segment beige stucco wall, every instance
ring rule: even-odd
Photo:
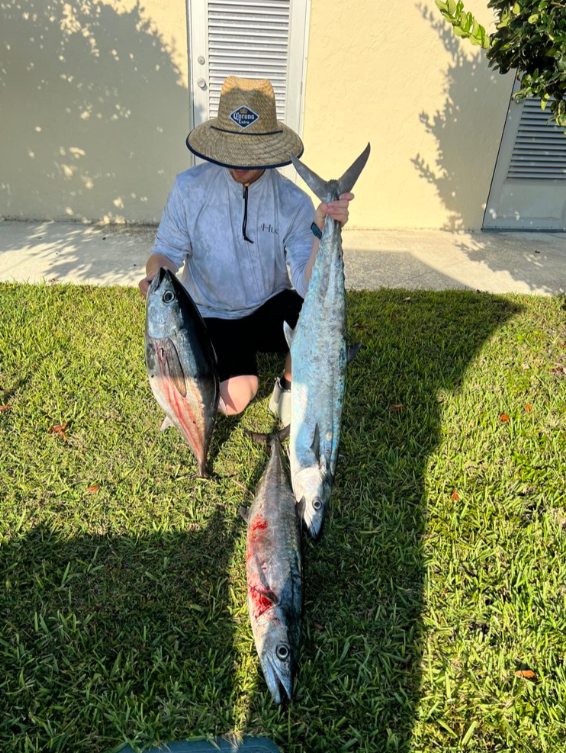
[[[304,120],[305,161],[320,174],[336,176],[371,142],[372,156],[355,190],[356,200],[351,213],[351,227],[377,228],[480,228],[511,92],[512,77],[490,72],[483,52],[455,36],[440,15],[433,2],[377,0],[312,0]],[[493,21],[486,0],[467,0],[466,7],[487,25]]]
[[[0,13],[0,213],[4,217],[143,222],[158,221],[175,174],[191,165],[184,142],[189,123],[188,68],[185,0],[79,0],[4,0]],[[312,0],[304,120],[305,161],[322,175],[335,176],[371,141],[373,155],[356,189],[351,226],[371,228],[480,228],[508,102],[512,80],[490,72],[480,51],[456,39],[432,3],[377,0]],[[468,0],[466,6],[488,22],[487,0]]]
[[[189,125],[187,36],[184,0],[79,0],[4,0],[0,9],[0,215],[7,217],[120,221],[158,221],[175,174],[191,165],[184,141]]]

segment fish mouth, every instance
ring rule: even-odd
[[[318,509],[313,510],[311,505],[305,504],[303,501],[303,522],[310,536],[314,541],[321,537],[325,516],[326,505],[322,504]]]
[[[169,273],[169,271],[162,267],[160,267],[157,272],[152,281],[149,288],[148,293],[155,293],[159,288]]]
[[[285,700],[292,700],[293,681],[292,676],[287,677],[281,675],[275,665],[268,656],[264,655],[261,660],[262,667],[265,680],[275,703],[280,704]]]
[[[312,539],[316,541],[321,537],[323,526],[324,521],[322,517],[318,518],[318,517],[309,522],[305,522],[309,534]]]

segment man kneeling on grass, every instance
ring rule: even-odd
[[[290,421],[291,361],[283,331],[283,321],[295,328],[311,274],[327,214],[344,225],[348,219],[348,206],[354,195],[344,193],[337,202],[321,203],[316,210],[307,194],[275,169],[291,163],[290,154],[300,157],[304,149],[300,137],[276,118],[276,101],[270,81],[227,77],[220,95],[218,116],[190,131],[186,142],[190,152],[207,161],[178,175],[165,207],[151,255],[146,263],[146,276],[139,284],[144,297],[151,281],[161,267],[177,272],[183,266],[180,278],[203,316],[217,355],[220,383],[220,410],[228,416],[242,412],[258,391],[257,352],[287,353],[284,374],[276,380],[269,408],[286,426]]]

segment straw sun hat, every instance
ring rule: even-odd
[[[192,130],[185,140],[189,150],[197,156],[225,167],[240,169],[272,168],[291,164],[290,154],[300,157],[303,151],[302,141],[296,133],[276,118],[276,103],[272,84],[267,80],[257,80],[229,76],[225,81],[221,91],[217,118],[211,119]]]

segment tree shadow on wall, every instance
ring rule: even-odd
[[[438,154],[434,165],[429,164],[419,153],[411,160],[421,177],[436,188],[437,194],[450,214],[444,230],[462,230],[478,226],[478,216],[482,216],[488,194],[504,123],[504,115],[499,109],[495,114],[489,102],[493,102],[492,88],[498,87],[502,97],[510,98],[512,73],[505,79],[501,75],[490,70],[482,59],[483,51],[458,38],[451,27],[438,12],[419,4],[418,9],[442,42],[452,61],[446,73],[445,98],[444,108],[433,113],[420,112],[420,120],[428,134],[433,136],[438,146]],[[492,143],[478,143],[477,124],[495,118],[500,122],[500,126],[490,131],[494,136]],[[469,184],[482,185],[482,206],[470,201]],[[470,149],[473,144],[478,144],[477,154],[470,156]]]
[[[131,220],[157,222],[176,173],[189,167],[189,157],[183,141],[189,128],[189,101],[182,71],[174,61],[178,56],[176,47],[167,44],[139,1],[126,10],[93,0],[68,3],[63,0],[4,0],[0,6],[0,113],[4,136],[0,146],[0,213],[10,218],[69,219],[115,221]]]

